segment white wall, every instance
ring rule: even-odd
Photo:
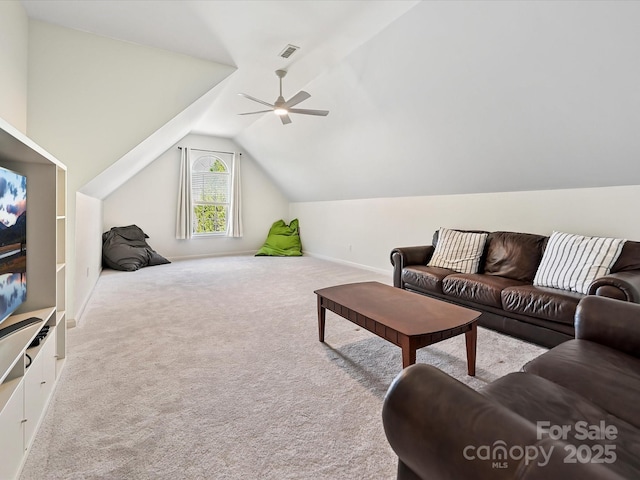
[[[248,252],[253,253],[261,246],[272,223],[281,218],[287,220],[289,205],[288,201],[250,156],[229,139],[198,135],[188,135],[104,200],[104,232],[115,226],[137,225],[150,237],[148,241],[152,248],[164,256],[174,258],[178,257]],[[244,238],[213,237],[196,238],[189,240],[176,240],[175,235],[175,225],[180,165],[180,152],[177,145],[194,148],[243,153],[241,163],[242,193]]]
[[[28,135],[68,166],[68,215],[67,242],[69,246],[68,320],[76,318],[74,308],[85,301],[75,297],[76,291],[85,294],[86,267],[93,268],[98,261],[94,245],[76,245],[76,232],[84,231],[85,225],[76,214],[76,194],[80,188],[229,75],[233,68],[215,63],[148,47],[98,36],[30,19],[28,57]],[[77,280],[72,272],[80,272]],[[84,232],[79,239],[85,238]]]
[[[28,43],[28,19],[24,9],[18,0],[5,0],[0,2],[0,118],[2,118],[24,134],[27,130],[27,87]]]
[[[101,240],[103,219],[102,208],[102,201],[80,193],[76,193],[75,268],[72,274],[75,281],[74,310],[75,314],[72,319],[80,322],[82,313],[101,271],[101,258],[102,244]]]
[[[78,186],[83,185],[112,164],[226,77],[234,69],[223,65],[158,49],[112,39],[32,20],[29,25],[29,136],[72,168],[70,181]]]
[[[431,244],[432,235],[439,227],[526,232],[547,235],[556,230],[587,235],[615,236],[640,241],[640,225],[637,207],[640,203],[640,186],[628,186],[562,190],[427,196],[315,202],[291,203],[290,216],[300,218],[302,244],[306,253],[383,271],[392,271],[388,256],[393,247]]]

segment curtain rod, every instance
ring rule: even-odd
[[[190,149],[192,150],[204,152],[218,153],[227,154],[233,155],[235,153],[233,152],[218,151],[212,150],[208,150],[192,148]],[[178,149],[182,149],[184,147],[178,146]],[[242,153],[239,153],[239,155],[242,155]]]

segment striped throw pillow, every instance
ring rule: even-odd
[[[619,256],[626,240],[614,238],[590,237],[553,231],[550,237],[534,279],[533,284],[537,286],[550,287],[568,290],[580,293],[587,294],[589,286],[593,280],[609,273],[613,265]]]
[[[433,254],[427,266],[446,268],[462,273],[477,273],[488,234],[484,233],[472,233],[440,228],[438,235],[438,240]]]

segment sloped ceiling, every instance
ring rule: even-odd
[[[253,156],[292,201],[511,191],[640,184],[640,137],[637,133],[640,118],[640,2],[611,1],[575,2],[498,1],[422,2],[106,2],[78,2],[23,0],[30,15],[44,15],[45,10],[66,11],[66,22],[75,15],[81,19],[99,10],[101,33],[141,43],[159,42],[163,32],[180,30],[192,41],[176,40],[169,47],[198,56],[230,62],[239,67],[204,115],[191,126],[198,133],[232,137]],[[236,115],[255,106],[235,94],[241,91],[272,102],[278,94],[274,69],[285,67],[290,72],[284,82],[285,98],[304,88],[313,96],[299,107],[330,109],[328,118],[293,116],[293,123],[283,127],[275,116],[241,117]],[[169,18],[139,29],[139,37],[127,36],[124,3],[160,12]],[[301,55],[286,62],[266,56],[287,43],[302,44]],[[190,23],[200,42],[189,35]]]
[[[219,85],[234,72],[234,68],[213,62],[145,46],[136,45],[54,25],[46,22],[29,21],[29,92],[27,133],[30,137],[69,166],[68,184],[71,192],[81,191],[88,195],[101,197],[81,188],[99,176],[98,188],[117,188],[118,184],[110,181],[117,177],[102,178],[102,174],[123,156],[128,158],[128,172],[131,176],[145,164],[158,157],[145,158],[139,154],[130,159],[128,154],[158,130],[166,131],[166,124],[179,117],[205,94]],[[162,143],[168,138],[155,138],[164,146],[160,154],[177,140]]]
[[[138,145],[81,188],[83,193],[100,198],[107,196],[138,171],[157,157],[157,152],[161,152],[190,132],[233,138],[260,118],[255,116],[240,116],[236,114],[255,108],[253,103],[238,96],[238,92],[247,92],[273,101],[277,90],[277,80],[274,70],[288,69],[287,87],[296,91],[318,75],[335,64],[417,3],[417,1],[324,1],[320,2],[275,0],[267,1],[225,1],[129,0],[125,2],[98,0],[79,2],[71,0],[21,0],[30,18],[108,37],[160,48],[237,67],[233,75],[183,112]],[[282,59],[278,54],[288,42],[302,48],[290,59]],[[201,109],[204,101],[209,101],[209,108]]]
[[[269,114],[238,135],[238,142],[254,155],[293,201],[306,201],[443,194],[493,192],[640,184],[640,137],[637,133],[640,121],[640,2],[422,2],[335,66],[314,79],[306,88],[313,96],[304,107],[330,109],[327,119],[293,116],[293,124],[284,127]]]

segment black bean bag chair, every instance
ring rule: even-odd
[[[113,269],[125,271],[134,271],[144,267],[170,263],[170,261],[160,255],[147,244],[146,238],[150,238],[136,225],[130,225],[123,227],[114,227],[102,234],[103,250],[103,265]]]

